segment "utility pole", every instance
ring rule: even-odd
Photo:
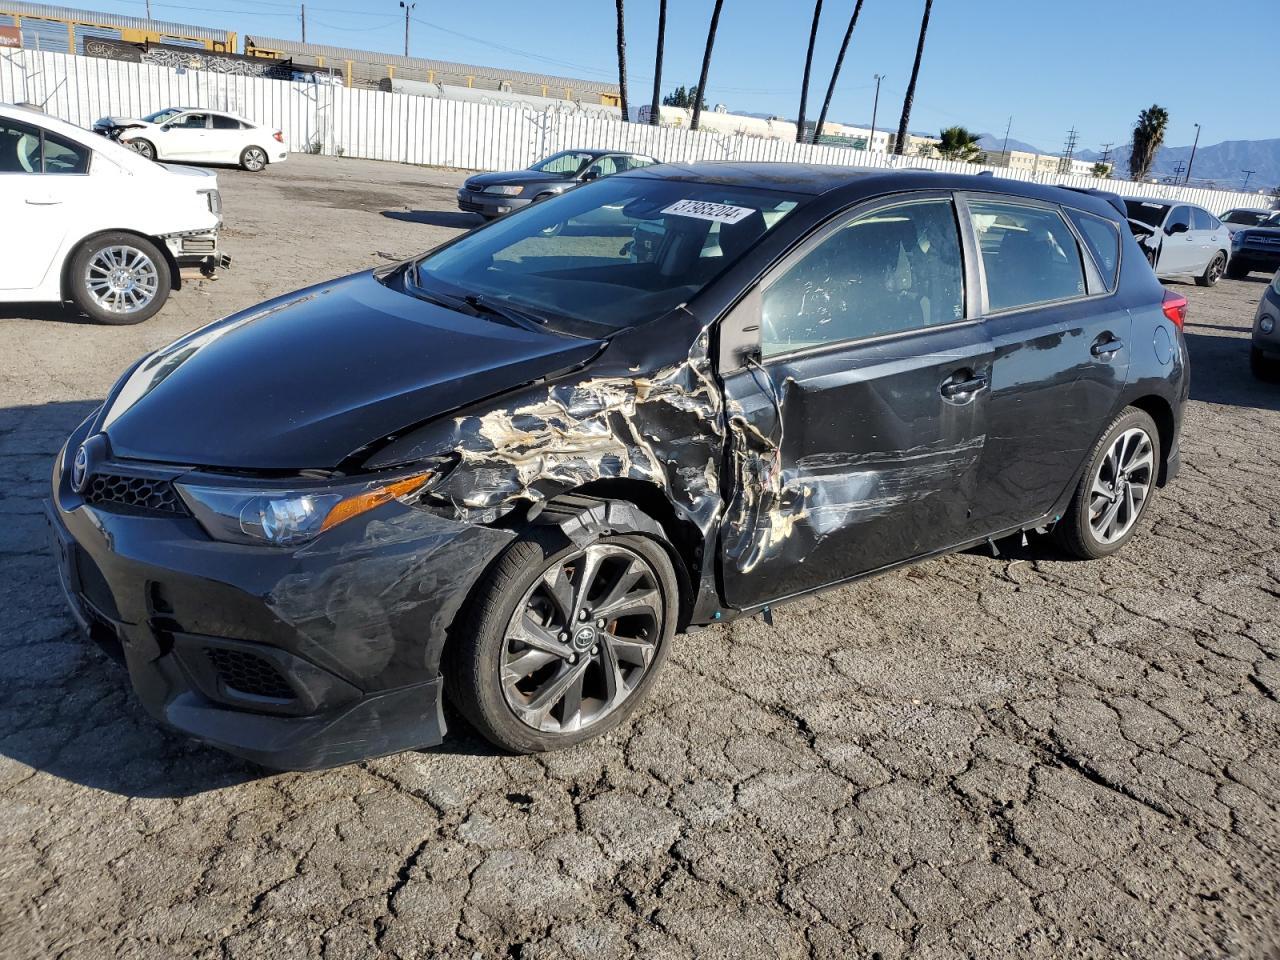
[[[1002,148],[1002,152],[1005,156],[1007,165],[1008,162],[1007,154],[1008,148],[1008,143],[1011,130],[1013,116],[1010,116],[1007,125]]]
[[[1241,172],[1245,174],[1245,177],[1242,186],[1242,191],[1246,189],[1248,182],[1255,170],[1248,170],[1242,169]]]
[[[151,12],[151,4],[150,0],[146,0],[146,16],[149,21],[152,15]]]
[[[1200,133],[1200,124],[1195,123],[1196,133],[1191,154],[1187,166],[1186,176],[1183,183],[1188,185],[1190,180]]]
[[[1173,183],[1176,184],[1183,173],[1185,169],[1185,165],[1183,161],[1179,160],[1176,163],[1173,178]]]
[[[1069,174],[1071,169],[1071,162],[1078,139],[1078,132],[1074,126],[1069,130],[1064,147],[1063,154],[1060,160],[1058,172],[1064,174]]]
[[[306,21],[305,4],[301,4],[301,39],[303,43],[306,43]]]
[[[881,82],[885,76],[878,73],[873,75],[876,82],[876,88],[873,103],[873,113],[871,121],[871,130],[868,145],[869,150],[874,151],[874,139],[876,124],[878,105],[878,100]]]
[[[405,10],[405,25],[404,56],[409,57],[410,12],[417,6],[416,2],[406,3],[405,0],[400,0],[399,6]]]

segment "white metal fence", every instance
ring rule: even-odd
[[[852,150],[848,148],[625,123],[583,112],[559,111],[536,112],[527,108],[431,98],[315,83],[282,81],[22,49],[0,53],[0,102],[34,102],[53,115],[85,127],[105,115],[138,116],[172,106],[204,107],[235,112],[284,131],[289,150],[468,169],[497,170],[521,168],[556,150],[577,147],[623,149],[651,155],[662,161],[729,160],[803,162],[869,167],[910,167],[964,173],[989,169],[997,176],[1111,190],[1127,195],[1161,197],[1193,202],[1217,214],[1236,206],[1266,206],[1268,201],[1260,195],[1060,175],[1033,176],[1004,168]]]

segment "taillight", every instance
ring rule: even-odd
[[[283,143],[284,141],[283,135],[280,130],[276,130],[273,134],[274,139],[278,142]]]
[[[1185,322],[1188,305],[1188,301],[1185,296],[1166,290],[1163,297],[1162,308],[1165,316],[1181,330]]]

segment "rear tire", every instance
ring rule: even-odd
[[[96,322],[111,325],[130,325],[142,322],[153,316],[163,307],[171,290],[172,278],[168,261],[155,244],[137,235],[117,232],[99,235],[82,244],[69,261],[66,292],[77,307]]]
[[[248,172],[258,173],[265,169],[269,162],[266,152],[259,146],[249,146],[244,149],[240,157],[240,166]]]
[[[1159,432],[1154,420],[1144,411],[1130,406],[1113,420],[1092,449],[1086,468],[1066,513],[1054,528],[1054,534],[1063,549],[1079,559],[1098,559],[1116,553],[1132,538],[1154,494],[1159,470],[1160,443]]]
[[[1247,265],[1234,261],[1229,262],[1226,271],[1226,277],[1239,280],[1247,278],[1251,271]]]
[[[656,679],[670,646],[678,615],[679,587],[665,546],[649,536],[630,534],[600,536],[582,549],[569,541],[557,527],[534,527],[517,539],[477,585],[472,597],[456,622],[460,628],[446,653],[444,670],[447,696],[479,733],[498,747],[520,754],[565,748],[608,732],[633,712]],[[608,603],[614,588],[621,590],[621,602]],[[618,586],[635,571],[635,586]]]
[[[1204,273],[1194,279],[1197,285],[1205,287],[1211,287],[1217,284],[1225,272],[1228,260],[1226,253],[1218,252],[1206,267]]]

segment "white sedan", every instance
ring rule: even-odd
[[[278,163],[288,159],[283,132],[259,125],[235,114],[198,108],[168,108],[139,119],[114,117],[105,117],[95,122],[93,130],[119,141],[150,160],[186,162],[236,164],[252,172],[260,172],[270,163]]]
[[[221,204],[216,175],[208,171],[155,165],[121,145],[33,109],[0,103],[0,302],[72,302],[95,321],[111,324],[134,324],[156,314],[188,268],[209,275],[230,261],[220,253]]]

